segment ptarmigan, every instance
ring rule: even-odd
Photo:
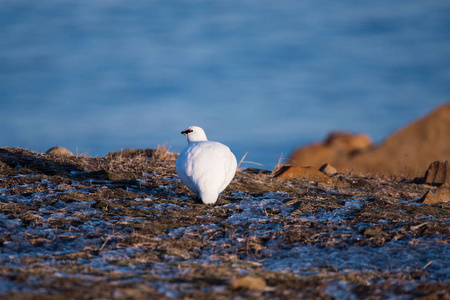
[[[182,132],[186,137],[189,145],[181,152],[176,161],[176,170],[181,180],[189,189],[200,197],[205,204],[212,204],[216,202],[220,192],[221,192],[229,185],[235,174],[237,166],[237,162],[235,157],[228,147],[218,142],[208,141],[205,133],[203,129],[197,126],[191,126]]]

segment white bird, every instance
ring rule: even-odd
[[[208,141],[205,133],[203,129],[197,126],[191,126],[182,132],[186,137],[188,145],[179,155],[176,161],[176,170],[180,179],[191,191],[199,196],[205,204],[212,204],[216,202],[219,195],[229,184],[234,177],[237,167],[237,162],[235,157],[228,147],[218,142]]]

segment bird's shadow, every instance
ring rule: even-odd
[[[207,204],[203,203],[202,199],[197,195],[194,195],[189,198],[196,204],[200,204],[205,206],[206,207],[208,206],[213,207],[219,205],[223,205],[228,204],[231,202],[227,200],[224,197],[220,195],[215,203]]]

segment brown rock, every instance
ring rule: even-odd
[[[345,132],[332,132],[327,138],[324,143],[315,143],[302,147],[297,148],[290,156],[289,162],[297,166],[312,166],[318,168],[325,163],[329,163],[333,164],[355,154],[368,149],[372,146],[372,142],[369,136],[362,134],[356,134]]]
[[[60,156],[74,156],[74,154],[70,151],[67,149],[63,147],[53,147],[48,150],[47,150],[46,154],[48,154]]]
[[[303,167],[291,166],[283,165],[273,176],[283,179],[293,179],[298,178],[307,180],[312,181],[329,181],[331,178],[312,167]]]
[[[332,166],[330,164],[326,163],[327,164],[323,164],[318,170],[325,174],[330,176],[338,173],[336,169]]]
[[[381,228],[380,228],[371,227],[364,230],[364,235],[376,237],[380,237],[384,235],[386,235],[385,234]]]
[[[344,152],[349,154],[366,150],[370,148],[373,144],[371,138],[366,134],[356,134],[345,132],[334,132],[329,135],[325,141],[325,145],[327,145],[339,152]]]
[[[426,192],[422,198],[421,197],[421,202],[425,204],[433,204],[443,202],[443,203],[450,202],[450,183],[446,183],[437,188],[435,192],[430,191]]]
[[[355,177],[365,177],[363,173],[361,171],[352,169],[352,170],[349,171],[348,174]]]
[[[297,148],[293,153],[287,161],[297,166],[312,166],[318,168],[325,163],[330,162],[336,161],[339,154],[336,150],[329,146],[320,143],[312,144],[303,147]]]
[[[232,282],[231,281],[230,288],[233,289],[238,289],[257,290],[261,290],[259,291],[265,290],[267,285],[264,279],[249,276],[245,276],[237,279]]]
[[[450,183],[450,164],[446,161],[436,161],[432,163],[431,163],[427,170],[425,174],[424,181],[427,184],[435,185],[439,185],[445,183],[445,182]]]

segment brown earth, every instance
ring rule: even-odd
[[[168,151],[165,146],[163,146],[156,149],[125,149],[120,151],[110,152],[104,158],[121,159],[146,158],[156,160],[176,160],[178,154],[174,153]]]
[[[285,179],[300,179],[308,181],[312,181],[320,183],[320,185],[338,186],[343,187],[348,186],[344,182],[340,182],[332,178],[323,172],[319,171],[319,170],[312,167],[306,167],[288,166],[284,165],[274,172],[273,176],[276,178]]]
[[[387,174],[411,177],[422,177],[431,162],[439,160],[450,160],[450,102],[437,108],[428,115],[413,122],[400,129],[374,148],[360,148],[355,152],[339,152],[325,143],[320,143],[300,148],[294,151],[288,162],[300,166],[310,165],[318,168],[322,163],[329,163],[335,167],[341,172],[345,171],[358,170],[368,174]]]
[[[435,300],[448,298],[450,286],[448,275],[450,267],[439,249],[447,249],[450,241],[450,203],[420,204],[419,200],[428,191],[437,191],[434,186],[380,176],[362,177],[340,174],[330,177],[346,186],[321,185],[328,177],[285,179],[275,178],[269,172],[252,169],[238,170],[234,179],[215,205],[204,205],[177,179],[174,157],[164,149],[153,151],[134,151],[137,155],[109,155],[103,158],[53,156],[20,149],[0,148],[0,299],[300,299],[333,299],[340,298],[373,299],[430,297]],[[314,249],[310,254],[330,252],[329,262],[298,267],[289,265],[281,269],[271,269],[273,262],[290,259],[296,249]],[[332,262],[354,249],[367,260],[358,265],[358,259],[336,268]],[[420,261],[404,267],[397,266],[393,260],[406,257],[406,253],[419,255]],[[390,255],[381,271],[370,263],[373,255],[386,255]],[[318,257],[310,257],[313,263]]]

